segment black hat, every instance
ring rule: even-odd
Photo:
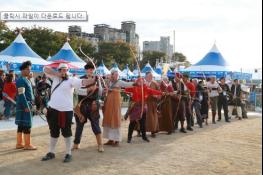
[[[85,70],[90,69],[94,69],[95,68],[93,64],[91,62],[87,62],[87,63],[84,67]]]

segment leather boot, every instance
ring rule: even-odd
[[[35,146],[31,145],[31,135],[29,134],[24,134],[24,138],[25,142],[24,150],[36,150],[37,148]]]
[[[20,149],[24,148],[24,146],[22,142],[23,141],[23,137],[22,139],[23,135],[22,132],[17,132],[17,140],[16,149]]]

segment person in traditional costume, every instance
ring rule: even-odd
[[[202,80],[197,83],[201,86],[199,87],[202,87],[202,95],[203,97],[201,101],[201,109],[200,111],[202,116],[203,122],[205,122],[206,125],[208,125],[208,119],[209,105],[210,103],[209,94],[206,84],[205,86],[203,80]]]
[[[103,129],[103,137],[109,140],[103,145],[110,145],[116,147],[120,145],[118,144],[122,141],[121,128],[121,96],[120,91],[121,93],[121,88],[123,88],[134,85],[133,84],[133,82],[125,82],[121,80],[119,80],[119,75],[117,70],[113,70],[111,73],[111,77],[109,82],[108,83],[108,88],[106,93],[107,95],[105,101],[104,99],[103,115],[103,119],[102,123]]]
[[[203,99],[203,93],[204,89],[203,89],[202,85],[200,85],[197,81],[196,79],[195,81],[193,81],[195,85],[196,93],[195,91],[195,96],[193,98],[193,103],[192,105],[196,115],[197,120],[197,124],[198,124],[200,128],[202,128],[203,120],[201,113],[201,103]]]
[[[220,82],[219,84],[222,90],[219,94],[218,101],[218,120],[216,121],[221,121],[221,111],[223,107],[224,112],[225,122],[231,122],[229,121],[228,110],[228,98],[227,98],[230,92],[229,86],[225,83],[225,78],[223,77],[220,78]]]
[[[159,120],[159,131],[163,131],[167,132],[168,135],[172,133],[174,130],[174,123],[173,108],[172,103],[174,96],[173,91],[174,93],[174,90],[172,86],[169,82],[169,81],[168,77],[164,77],[161,79],[163,79],[160,85],[160,90],[165,93],[164,97],[163,95],[158,105],[158,108],[160,117],[158,118]]]
[[[232,116],[233,109],[236,109],[237,117],[240,121],[242,118],[242,113],[241,104],[242,94],[241,85],[239,84],[239,80],[237,79],[235,79],[231,87],[231,91],[230,96],[228,107],[229,107],[229,116]]]
[[[31,144],[31,137],[32,117],[32,111],[31,111],[34,99],[32,87],[30,82],[28,79],[28,77],[30,73],[32,64],[29,60],[25,62],[24,61],[20,67],[21,75],[21,77],[17,79],[16,84],[16,86],[18,94],[16,100],[16,113],[15,124],[18,125],[17,134],[17,140],[16,149],[32,150],[36,150],[37,148]],[[23,135],[24,137],[24,145],[23,142]]]
[[[99,152],[104,152],[102,141],[102,138],[100,125],[99,120],[100,120],[99,107],[100,109],[99,101],[100,97],[102,94],[102,89],[100,80],[98,79],[99,80],[95,84],[88,87],[84,87],[80,89],[77,90],[78,96],[78,102],[80,106],[80,109],[81,115],[75,114],[76,126],[75,137],[74,141],[73,150],[79,149],[79,145],[81,140],[83,129],[85,124],[89,119],[91,126],[92,130],[96,138],[97,143]],[[86,75],[80,77],[80,79],[92,79],[94,74],[94,69],[95,69],[94,65],[90,62],[89,62],[85,65],[84,69],[86,70]]]
[[[172,80],[172,84],[174,91],[174,93],[176,93],[177,97],[173,99],[173,111],[175,126],[175,130],[178,129],[178,122],[180,121],[181,126],[180,131],[180,132],[185,133],[187,133],[184,127],[185,116],[186,116],[185,102],[187,99],[184,95],[185,87],[184,83],[182,81],[182,74],[177,72],[173,81]]]
[[[157,106],[158,100],[159,100],[157,96],[153,95],[150,95],[147,99],[146,101],[147,105],[146,123],[146,132],[151,132],[151,136],[154,137],[156,137],[156,134],[159,130],[158,119]],[[153,75],[151,71],[147,72],[146,73],[146,78],[145,76],[146,84],[149,88],[156,90],[158,90],[160,89],[158,83],[154,80],[153,79]]]
[[[145,85],[144,82],[143,78],[139,78],[138,80],[137,78],[136,85],[133,87],[129,87],[125,88],[125,92],[127,93],[131,93],[132,95],[131,99],[132,101],[131,108],[128,115],[130,119],[130,122],[128,132],[128,138],[127,142],[131,144],[132,135],[136,125],[139,123],[140,133],[141,131],[142,138],[144,141],[149,142],[149,140],[146,135],[145,124],[146,114],[148,109],[146,104],[145,101],[151,95],[160,95],[163,93],[162,92],[150,88]]]
[[[184,95],[186,99],[184,102],[185,102],[185,109],[186,109],[185,111],[187,123],[187,130],[192,131],[193,131],[193,129],[192,127],[194,123],[193,122],[192,105],[192,101],[195,96],[195,87],[189,80],[189,76],[188,74],[184,74],[182,79],[185,86],[184,87]]]
[[[65,157],[63,161],[65,163],[72,161],[71,147],[72,143],[72,132],[71,127],[73,115],[73,97],[74,89],[78,89],[82,87],[85,87],[89,85],[94,84],[97,79],[97,76],[92,79],[81,79],[74,77],[69,77],[68,72],[68,65],[64,63],[60,63],[58,69],[58,73],[51,68],[47,66],[44,67],[44,72],[48,77],[52,79],[51,95],[50,100],[48,104],[49,107],[47,111],[47,121],[49,126],[50,132],[50,137],[49,150],[47,154],[42,158],[42,161],[50,160],[55,158],[55,147],[61,132],[64,138],[66,147],[66,153]]]
[[[212,123],[215,124],[216,124],[215,119],[217,110],[217,106],[219,93],[220,92],[222,91],[219,85],[216,81],[216,76],[212,76],[210,80],[207,84],[207,87],[209,91],[210,102],[212,111]]]

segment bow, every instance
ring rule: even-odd
[[[91,62],[94,67],[95,73],[97,70],[97,68],[93,60],[94,59],[92,59],[88,56],[82,51],[81,47],[80,45],[79,49],[82,54]],[[107,87],[106,84],[104,80],[101,76],[99,76],[98,74],[99,80],[100,78],[103,83],[104,87],[108,88]]]
[[[144,81],[142,81],[141,86],[142,100],[141,98],[142,102],[141,100],[142,105],[141,108],[141,112],[140,116],[142,117],[144,109],[144,87],[143,89],[144,85]],[[131,47],[130,46],[130,50],[135,61],[138,69],[138,78],[142,78],[139,64],[138,60],[137,60],[135,55]]]

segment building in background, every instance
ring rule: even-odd
[[[98,42],[100,41],[111,42],[116,42],[120,41],[128,43],[135,47],[137,51],[138,54],[140,50],[139,45],[139,36],[136,32],[136,23],[132,21],[123,21],[121,24],[121,29],[113,28],[106,24],[98,24],[94,25],[94,34],[82,32],[82,31],[80,26],[69,26],[68,30],[69,36],[77,36],[85,39],[91,42],[94,46],[98,46]]]
[[[173,52],[173,45],[170,44],[170,39],[169,35],[168,37],[161,36],[160,39],[160,41],[144,41],[143,44],[143,51],[155,51],[162,52],[166,54],[168,58],[168,63],[171,60]]]

